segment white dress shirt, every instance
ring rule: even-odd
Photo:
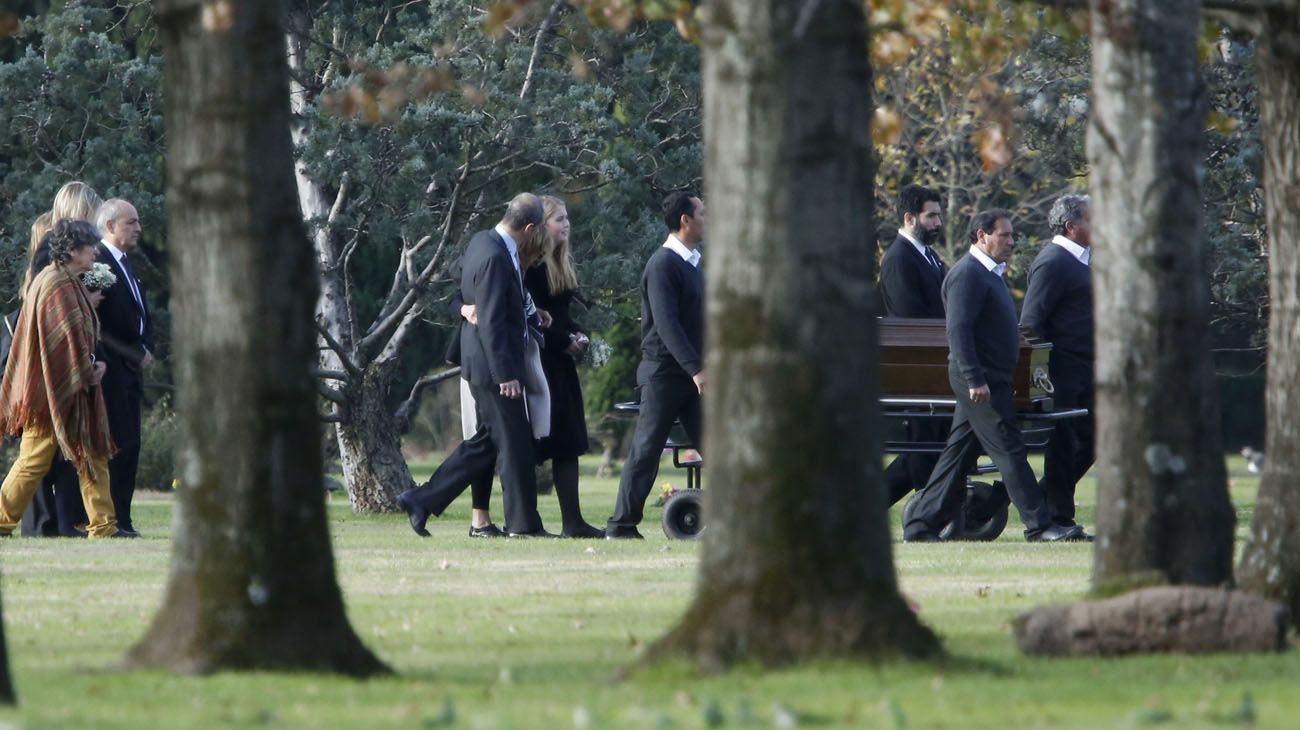
[[[672,250],[680,256],[688,263],[694,267],[698,268],[701,257],[701,252],[697,249],[691,250],[673,234],[670,234],[662,247]]]
[[[987,269],[996,274],[999,278],[1003,276],[1007,268],[1007,263],[999,263],[995,261],[976,246],[972,245],[970,248],[970,254]]]
[[[1086,266],[1090,266],[1090,248],[1084,247],[1062,235],[1055,235],[1051,242],[1064,248],[1072,254],[1077,259]]]

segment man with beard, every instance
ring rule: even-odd
[[[914,499],[905,518],[904,537],[905,541],[937,541],[942,528],[954,519],[964,500],[966,479],[983,447],[1003,476],[1007,492],[1019,512],[1030,542],[1086,539],[1081,527],[1054,525],[1045,497],[1030,468],[1013,401],[1012,375],[1018,359],[1020,340],[1016,307],[1003,276],[1015,245],[1009,211],[996,209],[978,213],[973,221],[970,253],[956,263],[945,279],[941,290],[947,312],[946,329],[949,348],[949,380],[957,403],[948,441],[925,488]]]
[[[1093,302],[1090,262],[1090,216],[1088,195],[1064,195],[1055,202],[1048,215],[1049,225],[1055,236],[1039,253],[1030,269],[1028,286],[1020,322],[1023,329],[1052,343],[1049,364],[1056,408],[1094,408],[1094,347]],[[1074,526],[1076,484],[1094,462],[1094,422],[1091,414],[1085,418],[1058,422],[1044,455],[1044,472],[1040,483],[1056,524]]]
[[[897,210],[900,220],[898,235],[882,259],[879,285],[884,315],[894,317],[944,319],[945,312],[941,289],[946,269],[932,247],[942,239],[941,199],[937,191],[910,183],[899,193]],[[901,454],[883,471],[891,506],[912,491],[924,487],[939,457],[932,454]],[[942,442],[947,438],[948,424],[937,418],[916,418],[908,421],[908,437],[911,442]]]

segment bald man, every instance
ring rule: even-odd
[[[532,431],[523,398],[527,329],[518,246],[530,239],[542,224],[544,213],[540,197],[524,192],[511,201],[500,223],[493,229],[479,232],[471,238],[462,260],[460,291],[465,304],[476,306],[476,323],[462,322],[460,332],[462,378],[468,382],[479,413],[479,429],[447,458],[425,485],[402,493],[397,500],[407,513],[412,529],[421,536],[429,536],[425,525],[430,515],[438,516],[474,481],[491,478],[494,467],[499,464],[505,511],[505,531],[512,537],[554,537],[545,531],[536,507],[537,497]]]

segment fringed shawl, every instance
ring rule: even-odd
[[[24,301],[0,388],[0,427],[5,435],[16,435],[28,426],[40,426],[51,430],[65,458],[72,462],[81,476],[93,478],[94,470],[86,468],[91,457],[110,458],[116,451],[110,433],[101,389],[94,384],[92,356],[98,339],[99,322],[81,280],[57,264],[50,264],[33,279]]]

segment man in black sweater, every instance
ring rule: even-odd
[[[1075,524],[1074,494],[1077,483],[1094,462],[1094,422],[1091,412],[1094,406],[1094,346],[1093,301],[1090,262],[1090,206],[1088,196],[1064,195],[1055,202],[1049,213],[1048,222],[1055,236],[1037,256],[1029,272],[1029,281],[1020,321],[1023,330],[1053,343],[1049,363],[1056,408],[1087,408],[1091,413],[1085,418],[1059,422],[1045,453],[1043,477],[1040,482],[1055,523],[1068,526]]]
[[[636,527],[642,519],[645,502],[658,474],[660,457],[674,421],[679,419],[693,444],[701,446],[701,396],[705,380],[703,367],[704,287],[698,247],[705,233],[706,220],[704,205],[698,196],[685,192],[674,192],[663,201],[664,218],[670,233],[666,241],[650,258],[643,273],[641,289],[642,313],[642,360],[636,373],[641,396],[640,410],[629,454],[625,462],[614,512],[606,527],[606,539],[641,539]]]
[[[879,284],[883,315],[895,317],[943,319],[945,315],[941,289],[946,269],[931,247],[942,239],[941,198],[936,191],[910,183],[899,192],[897,210],[900,220],[898,235],[882,257]],[[924,488],[938,457],[932,454],[900,454],[883,472],[891,506],[914,489]],[[909,441],[915,442],[943,442],[948,436],[948,424],[939,418],[914,418],[907,423]]]
[[[981,445],[1001,473],[1009,495],[1020,514],[1028,541],[1050,541],[1083,539],[1081,528],[1053,525],[1046,501],[1029,465],[1013,402],[1012,376],[1019,354],[1019,334],[1015,304],[1002,277],[1015,245],[1008,211],[996,209],[979,213],[973,220],[970,252],[955,264],[944,280],[942,291],[946,310],[950,384],[956,397],[956,409],[948,442],[925,488],[914,499],[903,530],[906,541],[938,541],[939,531],[955,517],[964,500],[966,477],[978,459]]]

